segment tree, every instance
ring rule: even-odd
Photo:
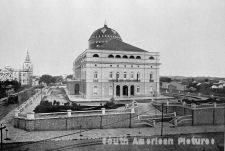
[[[52,78],[54,78],[56,83],[58,83],[63,82],[63,77],[61,76],[55,76]]]
[[[47,84],[48,85],[51,83],[55,83],[56,82],[55,78],[50,75],[45,74],[47,75],[42,75],[40,78],[39,83],[43,82]]]
[[[13,88],[13,90],[17,92],[21,87],[21,85],[18,81],[14,80],[9,81],[8,80],[4,81],[0,81],[0,98],[8,96],[7,95],[6,91],[7,93],[7,87]]]
[[[68,76],[67,74],[66,79],[73,79],[73,75],[71,74],[69,75]]]
[[[160,77],[160,82],[171,82],[173,80],[171,78],[167,77]]]

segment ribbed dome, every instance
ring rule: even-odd
[[[92,33],[91,37],[89,39],[89,48],[92,49],[96,48],[103,44],[108,42],[109,41],[113,39],[116,39],[122,41],[122,40],[119,34],[114,30],[110,28],[105,24],[104,27],[101,28],[96,30],[96,31]]]

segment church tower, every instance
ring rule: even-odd
[[[25,62],[23,64],[23,69],[21,73],[21,84],[24,85],[31,85],[32,83],[31,78],[33,75],[33,68],[30,58],[28,51],[27,52],[27,56],[26,54]]]

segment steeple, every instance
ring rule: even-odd
[[[30,62],[30,59],[29,54],[27,49],[27,53],[26,57],[25,62]]]
[[[23,64],[23,69],[26,71],[28,71],[32,72],[33,70],[32,64],[30,58],[28,51],[27,49],[27,52],[25,60]]]

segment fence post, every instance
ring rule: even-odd
[[[195,103],[191,103],[191,108],[195,108],[194,109],[196,108],[196,104]]]
[[[154,119],[153,121],[153,127],[157,126],[156,125],[156,123]]]
[[[177,126],[177,118],[175,116],[174,122],[174,126]]]
[[[14,117],[19,117],[19,113],[20,111],[19,110],[15,110],[14,113]]]
[[[132,105],[131,112],[131,113],[135,113],[134,108]]]
[[[102,112],[102,114],[105,114],[105,108],[101,108]]]
[[[176,112],[174,112],[174,125],[177,126],[177,121]]]
[[[183,104],[183,108],[186,104],[186,102],[184,100],[182,106]]]
[[[67,110],[67,116],[70,117],[71,117],[71,110]]]
[[[34,112],[30,112],[28,113],[27,114],[27,119],[34,119],[35,117],[35,113]]]
[[[194,126],[194,111],[196,110],[192,109],[191,108],[192,112],[192,126]]]
[[[166,105],[166,115],[169,111],[169,100],[167,100]]]
[[[131,128],[131,123],[132,113],[130,113],[130,119],[129,128]]]
[[[212,103],[214,104],[214,108],[216,108],[217,107],[217,103],[216,102]]]
[[[100,115],[101,120],[100,121],[100,129],[103,129],[103,125],[102,127],[103,123],[102,125],[103,121],[103,117],[104,116]]]
[[[217,106],[217,103],[216,102],[212,103],[214,104],[213,115],[213,125],[215,125],[215,114]]]

